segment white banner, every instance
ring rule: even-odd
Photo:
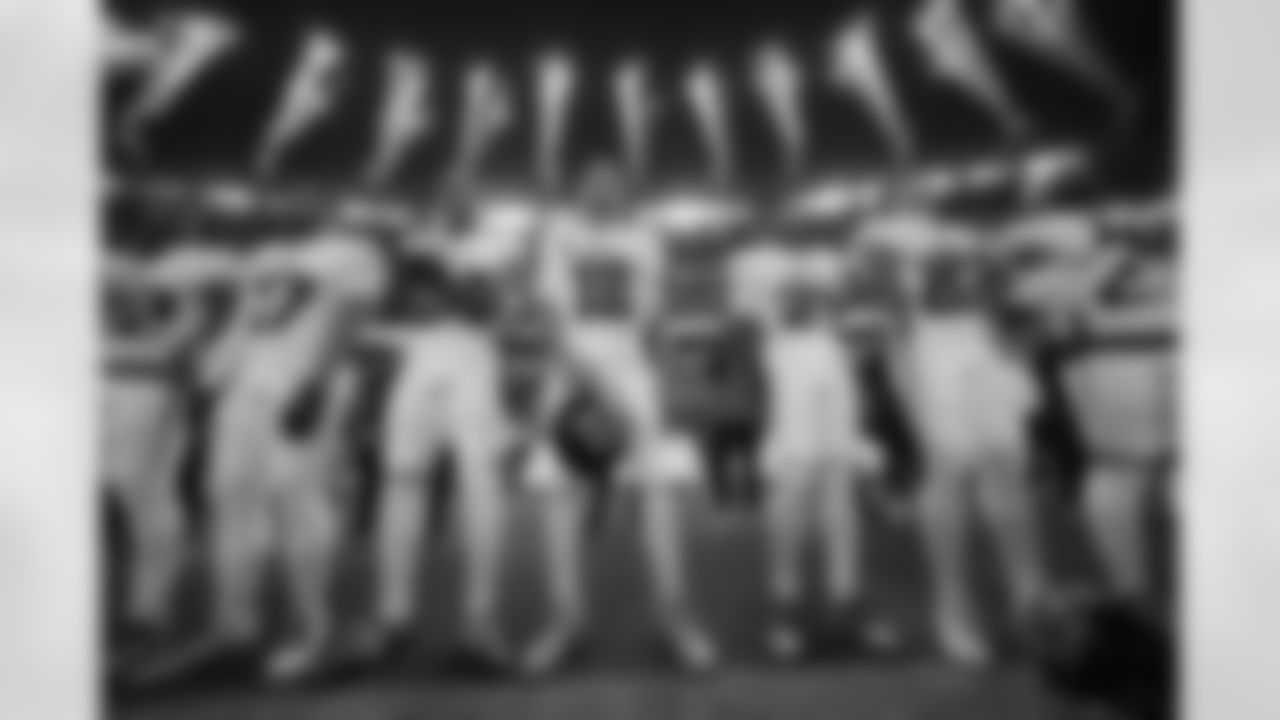
[[[777,44],[767,44],[758,49],[752,59],[752,74],[753,86],[782,144],[786,167],[794,175],[804,163],[807,152],[807,126],[803,106],[803,72],[797,60],[786,48]]]
[[[203,12],[189,11],[174,14],[162,19],[152,46],[148,48],[145,40],[135,37],[130,41],[139,61],[145,62],[145,77],[142,86],[124,111],[121,126],[122,140],[132,151],[145,152],[143,136],[147,128],[170,112],[201,76],[238,44],[241,34],[238,28],[225,18]]]
[[[612,89],[622,134],[624,149],[630,171],[635,178],[643,177],[647,170],[651,129],[660,110],[651,93],[647,68],[638,60],[633,59],[625,62],[616,69],[612,79]]]
[[[105,71],[109,73],[119,73],[136,72],[146,70],[158,56],[160,45],[155,33],[149,30],[128,25],[113,17],[107,17],[104,24],[105,37],[103,39],[101,60]]]
[[[693,113],[706,149],[713,179],[717,182],[727,182],[732,176],[734,169],[734,161],[725,86],[718,72],[710,64],[700,63],[691,68],[685,78],[684,93]]]
[[[481,166],[489,150],[497,139],[514,121],[514,111],[508,90],[494,66],[479,61],[468,68],[464,80],[464,96],[461,119],[462,134],[454,160],[452,172],[455,178],[461,179],[469,177]]]
[[[434,114],[430,106],[430,72],[426,61],[416,53],[406,50],[393,50],[387,55],[384,70],[384,92],[374,148],[365,167],[364,180],[368,185],[380,185],[392,179],[416,141],[429,132],[434,122]]]
[[[552,53],[542,57],[536,68],[537,120],[536,164],[539,176],[545,184],[555,185],[561,178],[561,160],[565,136],[568,130],[571,106],[578,81],[577,67],[569,57],[560,53]]]
[[[1054,63],[1105,94],[1124,116],[1132,112],[1135,101],[1133,93],[1126,83],[1098,50],[1086,29],[1075,0],[996,0],[993,10],[994,27],[1004,38]]]
[[[1006,136],[1013,138],[1025,135],[1030,129],[1030,121],[1010,95],[958,0],[928,0],[915,17],[912,24],[912,33],[936,76],[966,93],[992,115]]]
[[[848,92],[869,111],[873,119],[890,143],[895,160],[903,161],[915,154],[915,140],[911,127],[904,113],[885,63],[881,42],[879,24],[873,16],[868,15],[845,26],[837,35],[831,51],[831,72],[837,85]]]
[[[296,63],[268,125],[255,158],[255,169],[260,175],[274,172],[286,152],[309,130],[332,111],[340,88],[340,76],[347,57],[346,49],[338,37],[328,30],[313,28],[307,33]]]

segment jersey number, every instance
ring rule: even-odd
[[[625,262],[607,258],[593,258],[579,261],[576,267],[577,281],[582,314],[588,318],[606,320],[623,319],[635,311],[634,302],[635,280],[630,267]]]

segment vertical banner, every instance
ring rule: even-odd
[[[167,115],[213,65],[239,43],[241,34],[237,27],[224,18],[204,12],[188,11],[174,14],[162,20],[154,46],[149,48],[136,36],[130,42],[138,54],[135,59],[146,63],[144,80],[140,89],[125,109],[121,124],[122,142],[134,152],[145,152],[143,135],[150,126]]]
[[[1075,0],[996,0],[993,10],[995,28],[1002,37],[1055,64],[1106,95],[1125,120],[1132,113],[1135,103],[1133,91],[1098,50],[1086,29]]]
[[[489,150],[497,139],[512,123],[514,112],[509,92],[495,68],[486,62],[478,62],[467,68],[464,80],[464,94],[460,124],[462,134],[452,166],[453,180],[467,180],[481,167]]]
[[[779,44],[768,44],[758,48],[752,59],[752,76],[753,86],[782,144],[785,165],[789,174],[796,175],[805,162],[808,144],[806,119],[803,108],[803,79],[800,65],[793,55]]]
[[[1015,103],[998,74],[975,29],[966,17],[959,0],[927,0],[912,21],[912,33],[937,78],[956,87],[968,95],[991,114],[1007,137],[1016,138],[1023,136],[1030,130],[1030,122],[1020,107]]]
[[[113,17],[106,17],[104,25],[105,36],[101,48],[101,59],[103,68],[108,74],[140,72],[146,70],[158,56],[159,43],[153,32],[128,25]]]
[[[286,152],[309,130],[332,111],[338,94],[341,72],[346,60],[347,52],[340,40],[329,30],[314,28],[307,33],[297,60],[286,82],[285,88],[269,121],[254,160],[255,172],[265,175],[275,171]]]
[[[640,60],[632,59],[621,64],[614,73],[612,80],[612,90],[619,121],[628,168],[634,180],[641,178],[647,173],[651,129],[658,111],[650,90],[648,72]]]
[[[725,86],[718,72],[708,63],[699,63],[691,68],[685,78],[684,87],[685,99],[690,105],[707,153],[713,180],[718,183],[726,183],[733,175],[734,165]]]
[[[384,94],[373,149],[364,168],[363,179],[367,185],[378,186],[391,180],[416,142],[430,131],[434,118],[429,102],[430,92],[430,79],[429,68],[424,59],[414,52],[405,50],[393,50],[387,55],[384,70]]]
[[[559,52],[553,52],[542,56],[535,69],[535,82],[537,102],[537,137],[535,153],[535,163],[539,178],[544,185],[555,186],[560,182],[562,173],[561,160],[565,136],[568,130],[571,106],[578,80],[577,68],[569,57]]]
[[[915,154],[915,141],[912,129],[905,115],[885,63],[879,24],[874,16],[867,15],[849,23],[839,31],[832,46],[830,59],[832,77],[837,86],[849,93],[854,99],[865,107],[889,143],[895,160],[904,163]]]

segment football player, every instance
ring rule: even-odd
[[[589,388],[619,419],[625,434],[623,457],[616,469],[620,481],[636,489],[641,499],[641,540],[652,583],[658,617],[681,664],[691,669],[708,669],[716,660],[715,646],[692,614],[687,583],[681,517],[681,496],[700,471],[690,437],[676,432],[666,423],[658,369],[648,347],[648,335],[660,309],[663,250],[662,242],[630,206],[617,171],[607,164],[594,164],[584,176],[582,212],[558,214],[543,231],[538,252],[539,296],[547,305],[559,351],[560,379],[544,399],[543,426],[563,408],[572,386]],[[530,486],[542,497],[552,618],[524,660],[527,672],[545,673],[560,664],[581,639],[587,618],[581,575],[581,488],[571,481],[570,469],[548,441],[534,451],[528,471]]]
[[[497,620],[503,562],[506,498],[501,463],[510,440],[502,395],[502,360],[494,329],[507,279],[521,261],[528,229],[477,204],[469,193],[448,196],[439,220],[405,244],[397,259],[397,277],[388,316],[374,332],[393,345],[399,356],[399,371],[388,404],[382,455],[386,479],[381,495],[377,535],[377,618],[365,641],[365,652],[385,654],[406,639],[413,617],[415,592],[428,500],[428,483],[443,453],[452,453],[459,493],[464,558],[463,631],[466,653],[493,667],[506,655]]]
[[[657,202],[648,210],[663,237],[666,252],[663,313],[657,346],[664,366],[668,404],[673,420],[689,428],[702,441],[715,500],[720,507],[752,505],[760,490],[755,458],[761,423],[762,386],[753,326],[734,316],[731,305],[732,258],[748,232],[744,208],[726,197],[678,194]]]
[[[1106,573],[1111,592],[1126,602],[1153,610],[1157,594],[1153,552],[1150,543],[1153,500],[1162,494],[1173,495],[1171,478],[1176,454],[1176,393],[1177,373],[1176,332],[1177,264],[1169,218],[1154,218],[1146,222],[1143,217],[1108,229],[1096,252],[1107,271],[1088,291],[1075,319],[1086,349],[1068,365],[1067,380],[1076,416],[1084,438],[1091,468],[1084,491],[1088,527]]]
[[[191,244],[175,244],[157,257],[114,250],[107,258],[103,305],[106,317],[105,350],[106,376],[100,413],[103,469],[109,490],[122,506],[132,559],[126,589],[126,621],[131,628],[152,636],[170,626],[173,594],[183,562],[186,534],[179,494],[179,467],[188,441],[187,395],[182,375],[183,359],[202,331],[202,310],[198,293],[202,283],[220,270],[210,256]]]
[[[340,514],[334,496],[344,472],[345,412],[351,407],[353,378],[344,360],[354,330],[383,290],[385,269],[374,247],[346,230],[326,230],[318,235],[300,234],[262,245],[247,258],[238,292],[236,313],[204,365],[204,382],[217,394],[209,488],[212,514],[215,622],[212,640],[198,645],[191,659],[173,663],[167,672],[181,674],[191,668],[243,665],[277,683],[304,681],[322,668],[332,631],[330,584],[340,530]],[[273,652],[264,668],[254,668],[262,627],[258,593],[265,561],[277,555],[283,561],[290,601],[301,627],[298,638]]]
[[[793,660],[810,649],[799,622],[803,562],[810,531],[815,533],[824,563],[824,599],[833,617],[848,617],[860,597],[860,541],[855,514],[854,478],[876,468],[879,454],[862,429],[860,396],[842,334],[842,297],[845,265],[841,245],[817,233],[797,233],[795,228],[784,228],[774,237],[754,244],[739,254],[734,272],[738,311],[755,322],[761,337],[765,378],[769,394],[764,441],[759,460],[765,483],[765,513],[768,542],[769,594],[774,616],[766,639],[772,653],[780,659]]]
[[[901,211],[878,220],[866,230],[865,239],[895,254],[908,315],[906,329],[895,352],[899,385],[922,447],[927,476],[918,502],[926,553],[935,590],[934,629],[940,648],[950,659],[965,664],[982,664],[991,660],[991,648],[979,628],[969,569],[969,535],[975,514],[993,534],[1010,583],[1015,609],[1025,617],[1036,610],[1046,597],[1048,585],[1028,471],[1028,427],[1038,396],[1024,362],[1006,341],[996,311],[1002,303],[1000,265],[991,260],[978,233],[949,221]]]

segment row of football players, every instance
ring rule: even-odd
[[[103,416],[104,476],[125,510],[134,557],[127,584],[127,616],[140,632],[162,632],[172,619],[176,578],[188,551],[178,497],[177,462],[191,442],[207,442],[213,624],[189,657],[204,661],[262,663],[263,675],[281,683],[313,677],[339,657],[370,662],[396,651],[411,633],[431,470],[443,452],[455,460],[463,565],[461,634],[477,660],[540,674],[556,669],[582,638],[589,615],[581,575],[583,492],[551,431],[570,400],[585,388],[615,417],[625,436],[614,480],[640,496],[640,539],[659,626],[681,665],[702,670],[717,663],[716,645],[695,616],[685,570],[680,500],[704,474],[688,432],[669,421],[650,334],[666,321],[672,246],[636,215],[616,174],[602,166],[586,174],[578,210],[535,213],[514,224],[478,205],[390,241],[339,224],[232,252],[213,241],[185,241],[151,261],[114,254],[106,269],[108,335]],[[838,243],[748,240],[733,252],[723,313],[748,325],[757,338],[768,392],[766,431],[756,461],[766,484],[767,585],[776,616],[764,638],[775,653],[792,658],[805,650],[798,622],[804,557],[815,538],[821,551],[826,605],[858,642],[886,649],[894,639],[865,611],[857,508],[858,486],[883,468],[883,454],[863,426],[863,389],[850,369],[850,352],[886,352],[897,393],[922,444],[928,476],[914,508],[932,573],[936,646],[959,663],[983,663],[992,657],[969,587],[967,532],[975,519],[994,532],[1018,614],[1029,619],[1055,597],[1033,515],[1026,431],[1039,394],[1010,316],[1032,317],[1043,339],[1094,337],[1109,365],[1084,384],[1101,389],[1100,443],[1118,449],[1096,477],[1096,537],[1117,588],[1141,596],[1150,584],[1140,537],[1141,490],[1169,448],[1152,404],[1165,395],[1159,363],[1170,336],[1171,262],[1101,241],[1094,225],[1074,217],[1025,225],[1018,233],[981,232],[919,212],[897,211],[859,223]],[[385,404],[379,455],[383,472],[373,544],[375,610],[364,627],[338,649],[330,589],[341,534],[343,488],[351,482],[349,419],[363,389],[354,357],[366,347],[393,353],[399,369]],[[530,647],[514,653],[498,629],[511,456],[522,485],[539,499],[551,617]],[[259,586],[271,558],[281,561],[299,631],[292,641],[263,655]],[[535,407],[518,421],[507,409],[502,390],[515,362],[506,339],[526,337],[535,317],[539,352]],[[198,393],[214,399],[208,438],[191,438],[190,403]],[[167,662],[135,675],[156,682],[188,664]]]

